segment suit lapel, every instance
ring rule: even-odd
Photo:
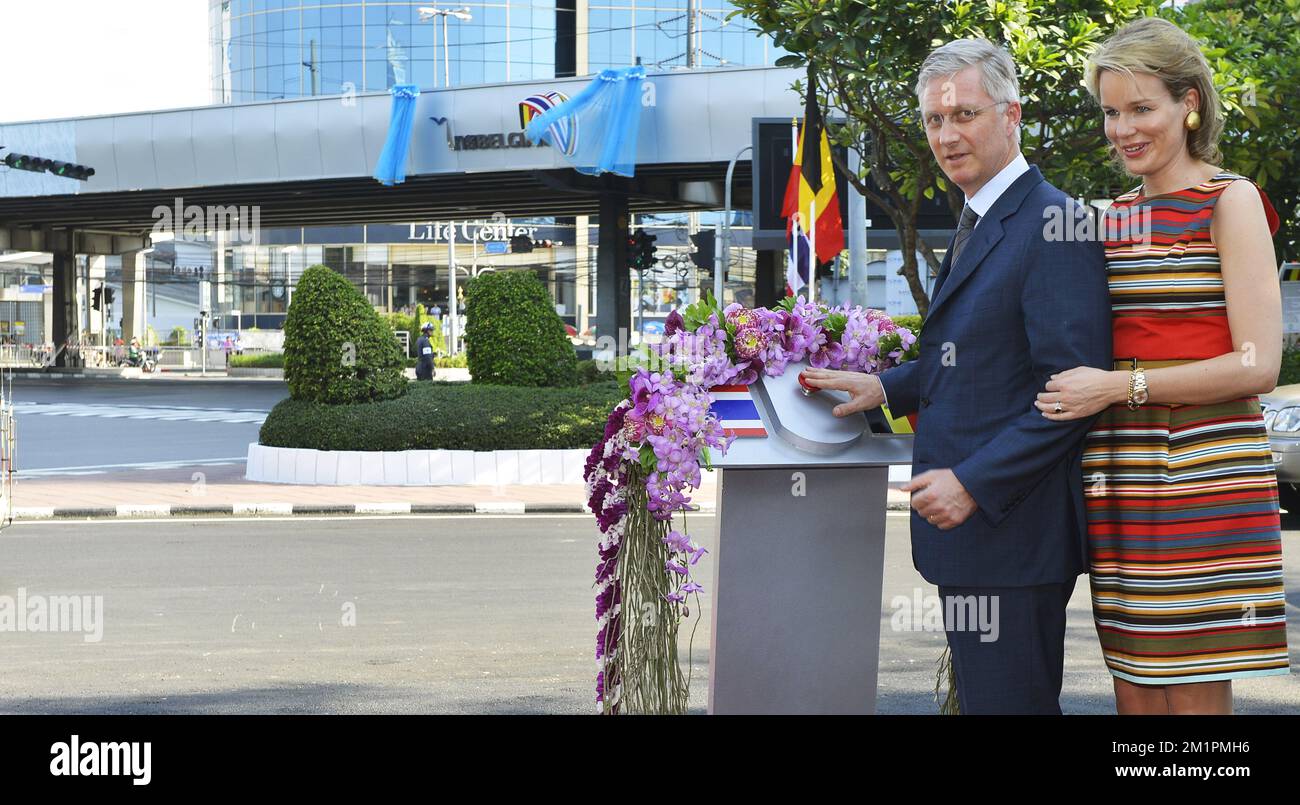
[[[1031,189],[1042,181],[1042,175],[1036,166],[1031,165],[1028,170],[1016,179],[998,198],[976,227],[967,242],[958,265],[948,267],[949,274],[943,281],[930,305],[927,320],[956,292],[959,287],[974,271],[1002,238],[1005,232],[1002,221],[1018,210]],[[951,252],[951,246],[944,260],[947,265]]]

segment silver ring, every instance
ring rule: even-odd
[[[1054,413],[1062,413],[1062,406],[1059,400],[1055,404]]]

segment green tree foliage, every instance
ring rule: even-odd
[[[336,272],[321,264],[305,270],[298,282],[286,317],[284,358],[285,376],[292,399],[333,404],[365,402],[395,398],[405,393],[407,382],[403,374],[404,360],[391,330],[357,288]]]
[[[1300,260],[1300,130],[1295,90],[1300,80],[1300,0],[1203,0],[1174,9],[1162,9],[1161,13],[1202,42],[1202,50],[1214,72],[1226,119],[1220,146],[1224,156],[1224,168],[1252,178],[1265,189],[1283,221],[1274,243],[1279,259]]]
[[[530,271],[492,271],[473,278],[466,286],[466,326],[465,341],[470,373],[475,383],[521,386],[573,386],[579,383],[576,352],[555,309],[553,300],[540,280]]]
[[[844,117],[844,125],[831,127],[832,139],[860,155],[862,170],[849,176],[858,190],[887,212],[899,236],[904,263],[902,273],[923,316],[929,304],[914,253],[920,252],[933,272],[941,262],[917,232],[916,220],[921,199],[945,192],[956,223],[964,199],[961,191],[948,183],[932,157],[920,120],[915,87],[921,63],[933,48],[957,38],[982,36],[1006,47],[1019,66],[1023,107],[1022,150],[1050,181],[1073,195],[1111,196],[1124,183],[1108,165],[1101,114],[1082,84],[1085,56],[1114,28],[1156,7],[1154,0],[869,0],[736,0],[738,11],[792,54],[777,63],[787,65],[809,64],[817,78],[819,101],[830,117]]]

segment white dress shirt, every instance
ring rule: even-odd
[[[966,202],[982,220],[989,210],[1001,195],[1024,173],[1029,170],[1029,166],[1022,153],[1018,152],[1014,159],[1009,163],[979,189],[973,197],[967,197]],[[976,227],[980,224],[977,220]]]

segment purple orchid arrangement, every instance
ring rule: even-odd
[[[602,438],[589,453],[584,474],[588,504],[602,535],[596,572],[597,664],[597,712],[684,712],[689,679],[683,682],[676,666],[676,632],[681,618],[689,617],[688,596],[705,590],[692,576],[692,570],[707,551],[670,526],[673,515],[690,510],[690,492],[700,486],[702,469],[710,467],[710,449],[726,450],[736,436],[728,434],[710,410],[712,387],[753,384],[761,375],[780,376],[791,362],[807,361],[815,367],[877,373],[917,356],[917,337],[880,311],[843,305],[832,308],[790,297],[773,310],[730,305],[723,309],[707,294],[703,300],[667,316],[663,341],[649,348],[646,365],[635,369],[628,380],[629,396],[610,413]],[[652,641],[638,631],[637,646],[624,645],[630,638],[622,615],[625,603],[641,616],[651,611],[658,634]],[[636,547],[625,557],[627,543]]]

